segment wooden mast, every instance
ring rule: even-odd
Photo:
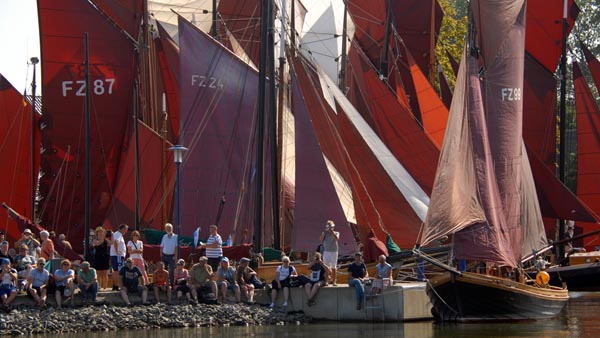
[[[559,178],[564,184],[566,177],[566,145],[565,141],[566,123],[566,88],[567,64],[566,59],[567,43],[568,21],[567,17],[568,7],[568,0],[564,0],[563,13],[562,49],[560,65],[560,91],[559,114]],[[564,238],[565,228],[565,220],[559,220],[559,230],[558,239],[561,240]],[[564,253],[563,248],[559,246],[557,250],[558,257],[563,257]]]

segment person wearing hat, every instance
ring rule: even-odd
[[[218,289],[220,289],[223,298],[223,302],[227,302],[227,295],[228,289],[234,291],[237,303],[241,303],[241,297],[240,288],[235,278],[236,272],[234,268],[229,265],[229,260],[226,256],[221,259],[220,265],[216,272]]]
[[[208,302],[214,302],[218,294],[216,282],[213,279],[213,271],[211,266],[207,263],[208,259],[206,256],[200,256],[198,263],[194,264],[190,270],[190,278],[192,295],[193,299],[199,301],[202,299]]]
[[[254,293],[255,287],[252,281],[256,277],[257,273],[249,266],[250,259],[245,257],[240,260],[240,262],[236,270],[236,280],[242,292],[243,292],[248,304],[254,304]]]
[[[323,263],[328,266],[331,271],[330,278],[330,283],[337,287],[336,281],[337,279],[337,270],[338,250],[339,232],[334,231],[335,223],[331,220],[326,221],[325,229],[320,236],[320,240],[323,246]]]
[[[83,305],[86,305],[90,295],[92,299],[92,302],[96,303],[97,301],[98,286],[96,269],[90,267],[90,263],[87,261],[83,261],[80,265],[80,269],[77,275],[78,287],[80,291],[83,301]]]
[[[0,258],[0,298],[4,307],[8,307],[10,303],[14,300],[17,295],[17,291],[16,284],[18,276],[17,275],[17,271],[11,267],[10,262],[7,258]]]
[[[354,260],[348,267],[349,276],[348,283],[349,287],[354,287],[356,292],[356,298],[357,304],[356,309],[361,311],[364,294],[364,282],[368,276],[368,272],[365,264],[362,258],[362,253],[359,252],[354,255]]]
[[[172,291],[176,291],[177,298],[178,302],[184,294],[187,299],[188,303],[196,301],[191,299],[191,290],[188,284],[190,279],[189,272],[185,267],[185,259],[179,259],[176,264],[174,271],[174,283],[172,287]]]
[[[131,306],[132,304],[128,296],[128,292],[136,292],[141,294],[142,300],[143,305],[148,305],[147,298],[147,287],[139,284],[139,277],[143,277],[140,269],[133,264],[133,260],[130,258],[125,259],[125,265],[119,272],[121,289],[120,287],[120,293],[123,300],[125,301],[126,305]]]
[[[62,306],[62,297],[63,295],[69,299],[71,306],[73,305],[73,297],[75,286],[74,284],[75,276],[74,270],[71,269],[71,263],[69,259],[64,259],[61,263],[61,267],[54,272],[54,277],[56,285],[55,297],[56,303],[59,308]]]
[[[37,253],[36,248],[40,247],[40,242],[36,239],[31,230],[27,228],[23,231],[22,236],[16,243],[15,241],[15,247],[19,248],[20,246],[25,245],[28,247],[28,255],[35,257],[36,257]]]

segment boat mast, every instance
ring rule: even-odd
[[[435,62],[435,21],[436,15],[435,17],[436,0],[431,0],[431,12],[430,21],[431,19],[430,28],[430,41],[429,52],[430,50],[429,61],[430,65],[429,72],[429,81],[432,86],[435,82],[435,69],[436,71]]]
[[[388,8],[386,20],[386,25],[384,39],[384,46],[382,52],[380,63],[380,79],[382,80],[387,79],[388,67],[388,57],[389,39],[389,35],[391,27],[392,15],[392,11],[391,0],[387,1]]]
[[[271,0],[262,0],[261,9],[261,38],[259,60],[258,98],[257,109],[257,136],[256,140],[257,144],[256,165],[255,212],[254,219],[254,247],[256,252],[261,252],[262,248],[262,225],[263,221],[262,217],[263,207],[263,179],[264,143],[263,145],[264,131],[265,99],[266,89],[266,69],[268,24],[268,19],[270,8],[270,4]]]
[[[211,31],[212,35],[213,38],[218,41],[217,36],[218,38],[217,27],[218,9],[217,4],[217,0],[213,0],[212,3],[212,27]]]
[[[90,178],[91,170],[91,155],[90,132],[90,92],[89,69],[89,51],[88,32],[84,32],[84,43],[85,57],[84,61],[85,69],[85,107],[84,111],[85,117],[85,218],[83,246],[84,254],[87,260],[89,260],[88,247],[88,238],[91,220],[91,176]]]
[[[39,59],[36,57],[31,57],[30,60],[33,66],[32,92],[31,98],[31,135],[30,139],[31,143],[30,151],[31,169],[31,209],[31,218],[33,222],[36,222],[35,204],[36,198],[36,190],[35,179],[37,174],[35,171],[35,155],[38,149],[35,148],[35,134],[36,124],[35,120],[36,114],[36,66],[39,62]]]
[[[565,141],[566,123],[566,86],[567,64],[566,60],[567,42],[568,22],[567,18],[568,6],[568,0],[564,0],[563,12],[562,51],[560,65],[560,92],[559,115],[559,178],[564,184],[566,179],[566,145]],[[558,239],[561,240],[564,238],[565,226],[565,220],[559,220],[559,230]],[[563,257],[563,249],[559,246],[557,249],[558,257]]]
[[[283,237],[282,228],[282,218],[281,220],[283,201],[281,200],[280,189],[283,175],[281,173],[282,161],[282,147],[278,146],[278,141],[283,143],[283,128],[277,126],[282,126],[283,116],[284,97],[286,86],[285,68],[286,58],[285,52],[286,40],[286,15],[287,5],[286,0],[281,0],[281,30],[280,35],[279,78],[278,99],[277,114],[272,114],[271,133],[273,142],[272,153],[273,159],[272,176],[273,192],[272,197],[274,228],[274,248],[279,250],[281,246],[281,241]]]
[[[342,33],[342,41],[340,61],[340,69],[338,82],[338,86],[345,94],[346,90],[345,91],[346,84],[345,84],[347,61],[347,56],[346,52],[347,46],[346,47],[347,41],[347,3],[345,0],[344,3],[343,26]]]
[[[134,173],[135,195],[135,230],[140,231],[140,204],[139,200],[140,192],[139,165],[139,133],[138,129],[139,109],[139,105],[137,100],[138,86],[138,82],[136,79],[134,82],[133,101],[133,105],[134,114],[133,118],[134,126],[134,140],[135,144],[134,155],[135,158],[134,163]]]

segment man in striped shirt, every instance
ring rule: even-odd
[[[208,264],[213,268],[213,272],[217,270],[220,262],[223,255],[222,244],[222,237],[217,233],[218,229],[217,225],[212,224],[209,228],[210,234],[208,238],[206,243],[200,245],[206,249],[206,256],[208,259]]]

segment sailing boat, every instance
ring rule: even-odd
[[[600,204],[597,197],[600,192],[597,185],[598,177],[596,166],[600,149],[600,137],[597,130],[600,125],[600,110],[592,94],[590,87],[582,74],[580,62],[574,62],[573,67],[573,79],[575,90],[575,95],[578,147],[578,163],[577,190],[578,196],[587,203],[595,211],[600,211]],[[583,252],[569,253],[563,262],[564,266],[552,266],[547,271],[550,276],[550,284],[558,286],[565,284],[570,290],[585,291],[595,291],[600,290],[600,252],[592,247],[596,238],[591,236],[583,240],[583,246],[588,248],[589,252]],[[600,63],[582,42],[580,47],[586,57],[581,63],[587,63],[596,87],[600,84]],[[598,223],[591,223],[577,222],[577,227],[582,230],[583,234],[574,237],[578,237],[598,232]],[[571,245],[581,240],[574,238],[569,241]]]
[[[491,1],[482,0],[470,2],[471,21],[460,67],[428,213],[420,240],[420,245],[427,245],[445,236],[452,235],[454,256],[458,259],[493,264],[497,269],[494,275],[460,271],[422,255],[426,259],[447,270],[430,279],[427,290],[433,306],[432,312],[439,320],[475,321],[541,319],[556,316],[568,301],[568,290],[531,283],[524,280],[520,269],[520,258],[544,246],[546,240],[532,177],[522,138],[522,98],[525,39],[525,1]],[[418,249],[414,253],[421,255]]]

